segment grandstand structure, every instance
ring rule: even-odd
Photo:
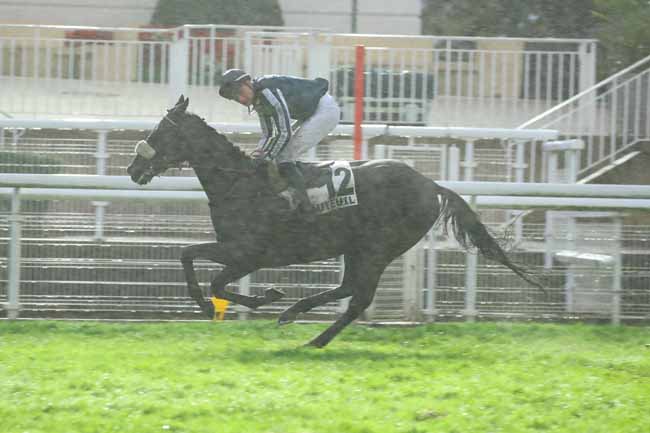
[[[133,145],[181,92],[191,97],[190,109],[204,116],[244,150],[251,150],[258,140],[254,117],[216,98],[216,74],[227,67],[240,66],[254,73],[290,73],[303,76],[327,75],[346,117],[353,93],[349,77],[355,44],[366,44],[365,156],[404,159],[435,180],[600,183],[614,170],[644,155],[643,147],[650,138],[650,59],[645,59],[602,82],[595,83],[595,41],[383,36],[333,34],[308,29],[230,28],[222,26],[187,26],[177,29],[95,29],[0,25],[0,177],[4,173],[34,173],[122,175],[133,155]],[[512,257],[548,276],[549,297],[541,297],[508,271],[463,251],[439,231],[432,233],[387,269],[366,319],[382,321],[501,318],[639,320],[650,319],[650,225],[636,211],[524,212],[518,206],[482,209],[483,218],[497,231],[513,228]],[[21,202],[20,317],[135,319],[199,319],[199,310],[188,297],[179,257],[183,245],[214,241],[206,204],[199,202],[65,199],[31,200],[26,196]],[[338,258],[324,262],[261,270],[233,285],[232,289],[258,294],[271,285],[288,292],[286,300],[255,312],[232,308],[227,317],[273,314],[298,298],[337,286],[343,265]],[[10,189],[0,191],[0,250],[0,296],[0,302],[7,302],[12,218]],[[319,145],[316,160],[353,159],[354,151],[346,124]],[[198,279],[207,284],[218,265],[197,262]],[[310,318],[329,317],[344,305],[332,304],[314,311]],[[171,170],[166,176],[193,176],[190,169]],[[67,127],[63,119],[76,118],[77,126]]]

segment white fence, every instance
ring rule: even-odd
[[[352,121],[354,45],[366,45],[365,122],[411,123],[452,126],[463,125],[514,127],[595,84],[596,47],[594,40],[360,35],[326,33],[315,29],[230,26],[185,26],[174,29],[146,29],[0,25],[0,110],[22,117],[59,117],[63,115],[144,118],[155,117],[183,93],[195,101],[198,113],[213,121],[239,122],[247,118],[242,110],[216,97],[220,73],[231,67],[243,68],[254,74],[285,73],[307,77],[322,76],[330,79],[332,93],[343,107],[343,121]]]
[[[181,200],[175,200],[178,187],[197,189],[196,179],[183,177],[154,179],[156,191],[137,187],[124,177],[110,176],[114,186],[103,190],[103,176],[80,177],[63,189],[52,188],[52,180],[63,181],[67,176],[30,176],[29,181],[10,173],[0,174],[0,184],[8,188],[0,191],[0,236],[0,249],[6,248],[8,257],[11,238],[10,185],[23,185],[20,197],[24,205],[19,219],[23,230],[22,302],[30,315],[37,310],[48,317],[85,314],[93,318],[134,311],[133,318],[198,317],[198,310],[187,297],[178,258],[182,245],[214,240],[202,191],[183,191]],[[542,223],[517,219],[515,258],[540,271],[551,261],[552,269],[544,269],[544,274],[552,276],[550,301],[529,302],[532,291],[506,270],[465,254],[455,244],[437,235],[429,236],[408,255],[392,264],[385,274],[369,317],[381,320],[455,316],[564,317],[606,317],[628,319],[648,318],[650,311],[647,228],[634,226],[624,227],[620,235],[601,228],[592,233],[579,232],[583,236],[602,239],[603,244],[621,245],[622,261],[610,259],[598,267],[560,262]],[[536,181],[542,170],[541,145],[558,137],[557,130],[511,130],[495,128],[445,128],[378,125],[363,125],[366,141],[363,156],[394,157],[409,161],[419,170],[434,179]],[[2,119],[0,126],[10,132],[1,144],[4,154],[36,153],[52,155],[64,160],[64,173],[121,174],[131,157],[133,142],[108,138],[119,137],[119,130],[149,130],[156,122],[152,120],[56,120]],[[591,186],[581,189],[581,197],[572,197],[564,185],[548,186],[533,184],[513,186],[509,183],[486,184],[499,190],[499,194],[536,194],[544,188],[552,188],[553,197],[544,197],[545,209],[612,210],[645,208],[648,201],[643,190],[621,186]],[[337,260],[261,271],[235,286],[237,290],[258,294],[274,283],[289,293],[286,301],[273,308],[282,308],[290,301],[337,286],[341,271]],[[511,196],[491,196],[488,189],[475,199],[475,204],[484,209],[483,218],[500,231],[504,214],[515,215],[539,205],[539,197]],[[342,124],[328,142],[319,145],[319,159],[349,159],[353,153],[349,138],[353,127]],[[222,132],[237,132],[231,139],[243,146],[255,146],[256,124],[211,124]],[[591,312],[585,306],[570,310],[568,300],[594,299],[593,292],[608,302]],[[449,182],[445,184],[465,195],[474,194],[484,183]],[[214,266],[198,263],[200,280],[207,281]],[[44,137],[61,136],[57,129],[72,129],[67,136],[85,135],[85,140]],[[0,256],[0,300],[2,296],[2,273],[8,270],[8,261]],[[318,310],[316,314],[332,314],[338,305],[328,305]],[[572,249],[578,260],[594,250]],[[3,163],[0,172],[26,168]],[[612,280],[621,282],[622,292],[604,282]],[[495,146],[494,158],[486,159],[486,147]],[[611,303],[616,292],[622,295],[620,304]],[[569,285],[571,280],[581,282],[583,289]],[[566,250],[567,241],[554,242]],[[574,236],[566,229],[560,236]],[[39,135],[32,129],[47,129]],[[80,179],[86,189],[77,189]],[[586,238],[583,244],[597,245]],[[190,174],[173,171],[172,175]],[[115,186],[129,190],[116,191]]]
[[[151,200],[167,202],[177,200],[190,201],[206,201],[197,178],[155,178],[151,184],[144,186],[135,185],[128,177],[104,176],[43,175],[5,174],[0,179],[0,194],[12,196],[12,208],[10,216],[10,232],[7,309],[10,317],[16,317],[20,308],[19,295],[20,284],[21,232],[20,201],[24,199],[84,199],[141,202]],[[650,186],[626,185],[580,185],[528,184],[473,182],[440,182],[444,186],[467,196],[470,202],[479,207],[575,208],[618,209],[625,208],[650,209]],[[436,303],[440,300],[434,272],[438,239],[430,235],[425,249],[421,243],[412,253],[405,256],[405,271],[400,289],[402,296],[401,314],[411,320],[428,315],[435,317],[437,310]],[[482,291],[476,281],[479,264],[475,255],[467,253],[462,313],[470,320],[479,315],[478,294]],[[615,323],[629,317],[621,312],[621,298],[624,293],[619,284],[601,290],[599,295],[606,298],[609,308],[608,312]],[[531,297],[531,289],[510,289],[505,292],[519,291]],[[620,284],[621,270],[620,264],[613,271]],[[249,282],[240,282],[240,289],[248,290]],[[370,315],[378,309],[376,305],[370,309]],[[426,270],[426,285],[422,277]],[[428,251],[426,260],[422,253]],[[534,308],[543,308],[536,304]]]
[[[493,140],[499,142],[498,146],[505,159],[500,157],[505,167],[503,177],[510,181],[522,182],[539,180],[540,172],[543,143],[558,138],[558,132],[553,130],[489,128],[443,127],[425,127],[382,124],[363,124],[362,159],[389,157],[382,145],[375,146],[375,150],[369,152],[369,142],[380,137],[391,138],[403,138],[408,140],[408,147],[403,149],[415,149],[419,152],[434,152],[438,149],[443,149],[444,157],[443,166],[447,167],[443,171],[449,174],[438,178],[453,180],[475,180],[475,171],[480,150],[476,148],[475,143],[482,140]],[[97,174],[105,174],[103,167],[108,156],[106,152],[107,134],[111,131],[124,130],[143,131],[153,129],[158,120],[74,119],[0,119],[0,147],[17,141],[16,131],[35,129],[90,130],[97,132],[96,150],[97,160]],[[260,134],[259,124],[241,123],[209,123],[212,127],[222,133],[251,134]],[[350,137],[353,133],[353,125],[340,125],[332,132],[331,136]],[[353,154],[338,154],[334,152],[319,159],[351,159]],[[427,145],[426,140],[437,141],[437,144]],[[5,133],[14,132],[12,137]]]

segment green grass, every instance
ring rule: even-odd
[[[268,321],[209,323],[123,324],[52,322],[0,322],[0,433],[156,432],[267,433],[340,433],[401,432],[487,433],[491,432],[646,433],[650,431],[650,328],[575,325],[481,324],[436,324],[412,328],[374,328],[351,326],[324,350],[301,347],[327,325],[292,325],[280,328]]]

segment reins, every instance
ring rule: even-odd
[[[251,174],[255,173],[255,168],[245,169],[237,169],[215,166],[216,170],[228,173],[232,173]],[[179,123],[173,120],[167,115],[163,117],[169,122],[176,128],[178,133],[182,136],[185,141],[189,141],[187,135],[183,132]]]
[[[221,167],[215,164],[214,169],[219,172],[241,175],[246,174],[255,174],[256,169],[252,168],[241,169]],[[230,187],[220,200],[224,201],[228,201],[233,195],[236,187],[242,178],[235,176],[231,181]],[[174,121],[167,114],[163,117],[172,125],[176,128],[178,134],[182,137],[185,142],[189,142],[188,137],[182,130],[180,122]],[[218,207],[210,201],[209,204],[210,207]],[[258,196],[261,194],[259,191]]]

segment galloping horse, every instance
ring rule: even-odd
[[[279,324],[291,323],[300,314],[331,301],[351,296],[347,310],[328,328],[308,344],[323,348],[345,327],[359,316],[372,302],[380,277],[387,266],[421,239],[439,219],[446,229],[450,225],[457,240],[466,249],[475,247],[481,254],[506,266],[530,284],[542,287],[535,277],[522,267],[512,262],[467,203],[456,193],[438,185],[406,164],[395,160],[378,160],[328,165],[300,164],[305,173],[319,174],[327,181],[322,188],[310,191],[310,197],[325,194],[319,213],[312,217],[288,210],[287,201],[272,191],[264,170],[259,170],[251,159],[199,117],[186,111],[189,101],[182,96],[177,104],[168,111],[148,137],[136,146],[136,156],[127,170],[133,181],[145,185],[156,175],[186,162],[193,168],[209,200],[211,220],[219,242],[193,245],[183,248],[181,258],[190,294],[207,316],[213,317],[215,307],[203,296],[192,262],[199,258],[223,264],[224,268],[213,279],[210,288],[213,295],[254,309],[280,299],[285,294],[273,288],[258,296],[248,296],[225,290],[228,284],[260,268],[276,267],[325,259],[343,255],[345,262],[344,277],[340,286],[299,300],[280,315]],[[340,194],[347,194],[342,200]]]

